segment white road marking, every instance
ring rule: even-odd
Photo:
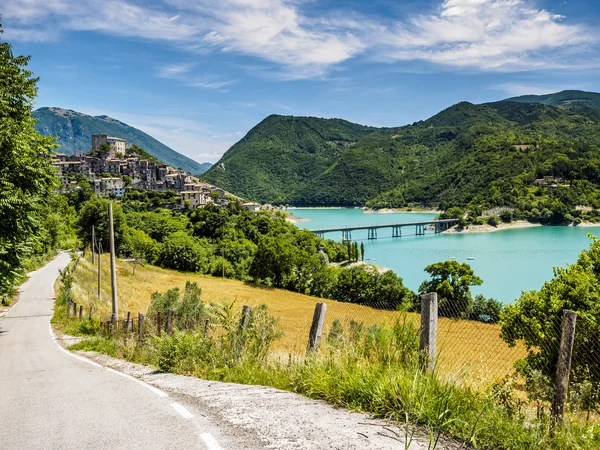
[[[99,364],[86,358],[76,355],[68,351],[59,344],[57,338],[52,329],[52,327],[50,323],[49,324],[49,330],[52,338],[57,347],[63,352],[68,355],[74,358],[91,365],[97,367],[101,368],[102,366]]]
[[[223,450],[222,448],[214,437],[209,433],[202,433],[200,437],[208,448],[210,450]]]
[[[167,393],[139,379],[124,373],[115,370],[111,368],[107,367],[106,370],[123,377],[131,380],[143,386],[161,397],[168,397]]]
[[[171,405],[183,418],[190,419],[194,417],[185,407],[178,403],[172,403]]]

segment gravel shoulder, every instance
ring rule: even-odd
[[[204,380],[192,377],[157,372],[152,368],[116,359],[92,352],[74,352],[98,363],[137,378],[182,399],[187,404],[193,404],[195,409],[228,427],[232,426],[258,437],[267,448],[286,450],[298,449],[309,450],[388,450],[397,449],[426,450],[430,442],[424,433],[417,434],[409,447],[405,447],[404,435],[398,425],[384,420],[376,419],[367,414],[352,412],[342,408],[336,408],[324,402],[307,398],[300,395],[268,387],[235,384]],[[437,450],[465,448],[448,440],[437,444]]]

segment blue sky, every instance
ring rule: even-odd
[[[40,78],[37,106],[58,106],[96,115],[106,114],[146,131],[172,148],[197,160],[215,162],[223,152],[263,118],[272,113],[342,118],[367,125],[396,126],[424,119],[459,101],[481,102],[498,100],[514,95],[547,93],[567,89],[600,90],[600,2],[585,0],[423,0],[419,1],[363,0],[161,0],[0,0],[0,12],[5,32],[2,39],[12,43],[16,54],[32,55],[31,68]]]

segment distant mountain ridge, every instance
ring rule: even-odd
[[[227,151],[217,163],[202,176],[210,182],[240,196],[260,202],[301,206],[351,206],[398,207],[416,204],[440,207],[463,206],[473,202],[495,206],[514,204],[519,196],[526,196],[525,186],[532,186],[537,176],[553,175],[564,177],[585,176],[588,181],[600,184],[600,172],[596,181],[596,161],[600,166],[600,103],[596,104],[600,94],[566,91],[546,96],[528,96],[477,105],[467,102],[458,103],[423,121],[400,127],[375,128],[336,119],[271,115],[259,123]],[[593,201],[591,194],[587,193],[577,200],[587,204]]]
[[[34,116],[37,120],[36,129],[40,134],[58,137],[59,151],[70,155],[78,151],[87,151],[91,149],[91,134],[105,134],[125,139],[129,142],[137,145],[159,160],[173,167],[182,169],[195,175],[201,174],[211,167],[211,163],[199,163],[179,153],[140,130],[118,120],[105,115],[97,116],[92,116],[66,109],[54,107],[43,107],[34,111]]]
[[[577,90],[567,90],[556,93],[541,95],[527,95],[509,98],[507,101],[513,101],[527,103],[538,103],[553,106],[582,106],[600,110],[600,93],[589,92]]]

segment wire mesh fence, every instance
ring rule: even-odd
[[[303,358],[308,353],[316,303],[323,302],[327,305],[319,341],[321,352],[353,346],[381,358],[381,348],[387,346],[391,350],[385,358],[410,359],[418,346],[421,317],[418,312],[391,310],[388,302],[362,304],[346,303],[325,299],[311,298],[298,294],[253,286],[256,297],[242,297],[226,300],[227,292],[222,292],[222,298],[208,298],[204,292],[196,292],[201,304],[188,301],[194,288],[180,288],[177,300],[170,303],[168,290],[172,285],[164,285],[162,300],[149,294],[134,305],[138,310],[127,312],[131,305],[124,301],[118,327],[109,324],[110,291],[103,285],[99,299],[92,279],[88,281],[83,273],[81,280],[89,284],[87,293],[84,282],[73,287],[73,299],[83,299],[84,309],[80,320],[89,320],[88,313],[91,306],[95,308],[94,316],[100,319],[102,331],[106,335],[117,332],[139,340],[140,324],[137,311],[143,312],[142,337],[168,336],[173,333],[189,331],[201,336],[211,336],[216,342],[227,336],[236,336],[244,316],[241,309],[245,305],[253,307],[256,315],[260,304],[265,303],[269,309],[262,312],[276,319],[269,325],[278,331],[257,339],[269,339],[269,358],[281,360]],[[473,319],[465,311],[464,305],[448,303],[440,303],[436,340],[437,346],[435,370],[439,377],[458,379],[459,383],[497,395],[500,401],[509,401],[506,392],[511,391],[511,400],[522,413],[540,416],[550,411],[553,399],[557,361],[560,353],[563,319],[561,315],[549,315],[544,320],[522,316],[508,324],[490,323]],[[586,420],[597,420],[600,407],[600,328],[593,315],[579,314],[577,321],[571,363],[569,390],[566,411],[576,417]],[[118,270],[123,277],[130,276],[136,280],[144,280],[143,269],[134,275],[129,266],[121,264]],[[139,285],[139,295],[120,290],[121,294],[139,298],[147,289]],[[198,278],[198,288],[209,288],[210,279]],[[83,260],[80,265],[89,272],[90,261]],[[239,345],[238,338],[233,338],[231,345]],[[79,308],[73,315],[79,318]]]

